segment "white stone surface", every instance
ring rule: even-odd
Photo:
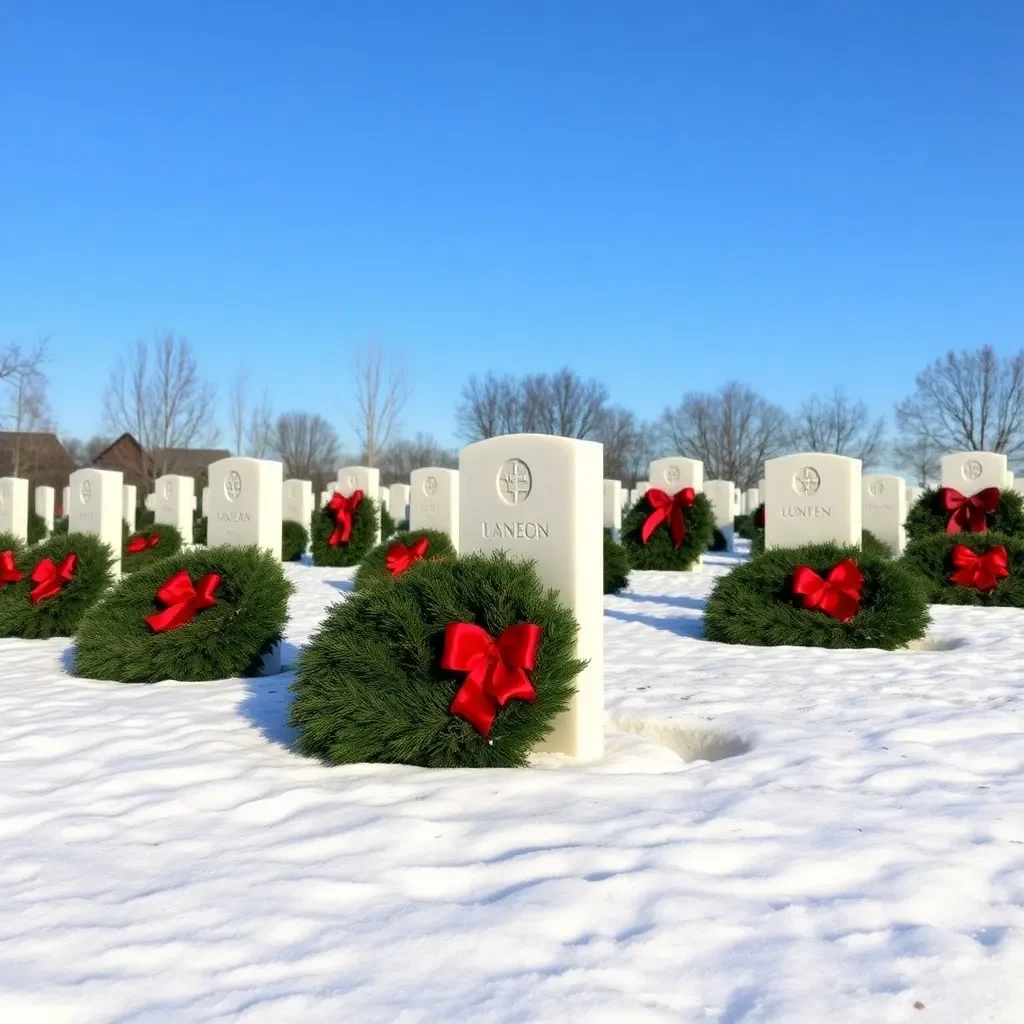
[[[380,491],[379,470],[373,467],[349,466],[338,469],[336,485],[334,489],[345,497],[350,497],[357,490],[361,490],[365,498],[376,502]],[[375,543],[379,544],[381,539],[378,513],[378,520]]]
[[[0,481],[0,532],[13,534],[24,542],[28,540],[29,483],[27,479],[16,477],[2,477]]]
[[[208,485],[207,485],[202,488],[201,497],[201,510],[203,518],[209,518],[209,493],[210,489]]]
[[[952,488],[967,496],[971,496],[988,487],[1005,488],[1008,468],[1006,454],[970,451],[948,454],[941,458],[941,476],[942,486]]]
[[[677,456],[654,460],[649,463],[649,486],[660,489],[672,495],[685,488],[692,488],[699,493],[703,491],[703,465],[701,461]]]
[[[214,462],[209,468],[210,490],[210,515],[208,521],[208,545],[257,546],[270,551],[280,560],[281,554],[283,468],[280,462],[241,457],[231,457]]]
[[[860,545],[862,529],[861,461],[844,456],[819,453],[798,453],[766,461],[766,489],[771,501],[766,506],[765,529],[765,548],[801,546],[805,544],[833,541],[838,543]]]
[[[720,480],[709,480],[704,483],[704,493],[710,502],[714,511],[716,528],[723,534],[730,550],[735,546],[733,500],[735,487],[732,481]]]
[[[759,480],[758,489],[761,503],[765,502],[765,497],[767,488],[766,485],[766,478],[762,478]]]
[[[154,499],[154,524],[172,526],[181,534],[183,545],[193,544],[194,479],[190,476],[169,474],[158,478],[155,483]]]
[[[155,513],[156,507],[156,497],[154,492],[146,495],[144,501],[144,505],[147,510]]]
[[[390,507],[395,521],[408,520],[411,489],[411,485],[395,483],[389,487],[390,499]]]
[[[1012,470],[1007,469],[1005,476],[1004,489],[1011,490],[1014,488],[1014,475]]]
[[[458,470],[430,467],[413,470],[411,477],[411,487],[409,503],[409,530],[431,529],[445,532],[449,535],[456,552],[460,552],[460,476]]]
[[[905,523],[908,509],[906,484],[904,479],[895,475],[863,475],[862,480],[862,529],[868,530],[889,547],[896,556],[902,554],[906,545]]]
[[[636,487],[637,501],[645,495],[650,486],[650,482],[646,480],[638,481]]]
[[[136,530],[137,516],[137,489],[136,485],[122,485],[122,519],[128,524],[129,532],[133,534]]]
[[[577,656],[589,663],[577,679],[577,692],[568,711],[557,718],[554,729],[541,748],[583,759],[601,758],[604,747],[603,658],[603,446],[597,443],[543,435],[504,435],[473,444],[460,451],[460,542],[463,552],[505,550],[513,555],[535,560],[539,576],[546,585],[558,590],[565,605],[573,612],[578,623]]]
[[[604,479],[603,484],[603,524],[605,530],[611,530],[613,539],[618,542],[621,536],[622,508],[621,493],[622,489],[620,480]]]
[[[75,471],[70,477],[69,532],[83,533],[95,536],[110,547],[114,557],[112,569],[116,580],[121,574],[123,491],[123,473],[116,471],[86,468]]]
[[[752,488],[745,491],[746,507],[747,512],[751,514],[755,512],[760,505],[762,500],[761,493],[758,488]]]
[[[42,517],[46,525],[47,533],[52,532],[55,518],[55,489],[48,486],[36,486],[34,497],[36,514]]]
[[[282,511],[283,519],[301,524],[306,530],[310,532],[314,502],[312,486],[312,481],[291,478],[284,481],[282,487]]]
[[[379,488],[379,505],[390,513],[390,489],[384,485]]]
[[[906,485],[906,500],[908,513],[923,492],[923,488],[911,485]]]
[[[65,517],[69,516],[70,512],[70,486],[65,486],[62,491],[62,499],[61,514]]]

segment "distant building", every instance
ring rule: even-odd
[[[69,477],[76,467],[70,454],[55,434],[48,432],[0,432],[0,476],[17,476],[30,480],[30,507],[35,507],[31,495],[36,486],[51,486],[57,493],[57,505],[61,500],[62,488],[67,485]]]
[[[223,449],[157,449],[148,454],[130,433],[124,433],[93,459],[92,464],[95,468],[120,471],[123,475],[125,484],[134,485],[138,490],[138,499],[141,504],[156,478],[168,474],[191,476],[195,480],[197,494],[208,481],[208,466],[221,459],[229,457],[231,453]]]

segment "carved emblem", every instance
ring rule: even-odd
[[[242,481],[239,473],[233,470],[226,476],[224,484],[224,492],[227,499],[232,502],[236,500],[241,494],[242,490]]]
[[[681,475],[680,468],[676,465],[670,465],[665,472],[666,481],[670,484],[675,484],[679,482]]]
[[[509,505],[519,505],[526,501],[532,490],[532,474],[526,463],[518,459],[512,459],[504,462],[498,470],[497,479],[497,487],[499,495],[504,502]]]
[[[346,479],[347,486],[350,492],[351,493],[358,489],[358,479],[356,474],[350,473]]]
[[[819,490],[821,481],[820,474],[813,467],[807,466],[794,475],[793,482],[793,488],[797,494],[805,496],[815,494]]]
[[[80,489],[80,498],[83,503],[87,503],[91,500],[92,492],[91,482],[88,479],[82,482]]]
[[[961,469],[962,476],[968,481],[975,481],[980,478],[983,472],[983,468],[980,462],[975,459],[971,459],[964,462]]]
[[[173,495],[173,484],[171,480],[165,480],[163,486],[164,498],[169,501]]]
[[[422,485],[423,492],[428,497],[432,497],[436,494],[438,485],[437,478],[430,476],[425,478]]]
[[[868,490],[871,495],[877,497],[883,493],[884,489],[884,484],[880,481],[873,481],[869,486]]]

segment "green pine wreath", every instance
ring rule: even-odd
[[[615,594],[624,589],[628,584],[630,566],[626,550],[623,545],[614,541],[609,532],[605,530],[603,546],[603,594]]]
[[[299,561],[309,545],[309,533],[303,525],[297,522],[285,519],[282,523],[282,553],[281,558],[283,562],[292,562]]]
[[[261,548],[217,546],[186,551],[146,566],[126,577],[84,616],[77,631],[73,665],[74,673],[81,677],[131,683],[151,683],[163,680],[202,681],[252,675],[279,642],[288,619],[287,603],[293,589],[275,556]],[[196,610],[191,622],[162,632],[155,631],[145,620],[171,606],[157,598],[158,591],[177,573],[185,571],[195,590],[210,573],[221,577],[212,593],[216,604]]]
[[[208,521],[207,517],[199,515],[193,519],[193,544],[200,545],[206,545],[208,534]]]
[[[640,534],[644,523],[653,510],[646,493],[627,514],[622,524],[621,539],[631,568],[645,570],[671,570],[684,571],[692,568],[709,548],[713,540],[715,518],[712,505],[703,493],[697,493],[692,507],[684,511],[685,536],[679,548],[675,548],[669,524],[667,519],[656,528],[645,544]]]
[[[332,764],[388,762],[443,768],[472,767],[515,767],[525,765],[531,749],[551,730],[555,717],[567,709],[575,689],[575,679],[584,666],[573,654],[578,624],[553,591],[544,589],[531,562],[510,559],[500,552],[489,556],[475,555],[424,562],[386,586],[369,586],[335,607],[300,656],[289,722],[298,729],[298,750]],[[448,624],[473,622],[496,639],[509,627],[526,623],[541,627],[541,636],[535,668],[528,674],[536,695],[534,702],[512,699],[498,710],[488,736],[483,736],[466,720],[449,709],[467,674],[440,668]]]
[[[38,543],[46,539],[48,532],[46,521],[43,517],[35,511],[30,509],[28,514],[27,535],[27,541],[30,546]]]
[[[704,626],[706,640],[756,646],[791,646],[831,648],[879,648],[892,651],[922,637],[930,624],[924,584],[919,577],[902,564],[852,546],[821,544],[792,548],[772,549],[718,579],[705,607]],[[804,564],[823,576],[845,559],[854,560],[864,577],[860,610],[850,622],[842,622],[818,610],[806,610],[792,592],[794,570]]]
[[[132,573],[163,559],[179,553],[183,545],[182,537],[177,528],[168,524],[159,524],[140,532],[133,533],[125,539],[122,551],[122,573]]]
[[[389,581],[395,578],[387,566],[389,553],[399,545],[411,550],[424,538],[427,543],[427,549],[418,561],[454,557],[456,553],[448,534],[442,531],[424,529],[402,532],[372,549],[360,563],[353,581],[354,590],[358,591],[373,583],[381,581]]]
[[[945,534],[949,516],[939,506],[939,488],[929,488],[922,492],[919,498],[909,509],[905,526],[908,543],[936,534]],[[999,504],[996,513],[987,517],[988,530],[1008,536],[1024,536],[1024,500],[1016,491],[1003,489],[1000,493]]]
[[[334,517],[327,506],[313,511],[311,524],[311,548],[314,564],[318,566],[350,567],[358,564],[376,544],[378,521],[377,503],[371,498],[364,495],[352,517],[352,530],[348,542],[333,546],[328,543],[335,527]]]
[[[861,539],[861,551],[866,554],[889,559],[893,558],[893,553],[889,546],[883,542],[869,530],[862,530]],[[756,530],[751,545],[751,557],[762,555],[765,549],[765,532],[763,528]]]
[[[397,528],[396,523],[388,508],[379,502],[379,507],[381,538],[382,542],[394,536]]]
[[[69,532],[69,518],[65,515],[60,516],[56,516],[54,520],[54,526],[50,536],[65,535]]]
[[[908,545],[902,562],[923,579],[928,602],[934,604],[1016,607],[1024,607],[1024,537],[1014,536],[989,531],[985,533],[933,534],[922,537]],[[981,557],[991,549],[1001,546],[1007,551],[1009,577],[998,579],[994,588],[990,590],[954,583],[952,577],[957,570],[952,560],[954,549],[960,544]]]
[[[110,547],[94,536],[77,533],[54,535],[42,543],[15,553],[16,570],[23,575],[20,581],[5,584],[0,591],[0,636],[39,639],[72,635],[84,615],[114,582],[112,568],[114,557]],[[33,573],[41,573],[48,559],[53,568],[53,592],[48,594],[44,579],[32,580]]]

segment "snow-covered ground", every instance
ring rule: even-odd
[[[286,718],[290,675],[255,681],[127,686],[76,680],[65,673],[67,642],[0,641],[0,1020],[7,1022],[455,1022],[886,1022],[1024,1021],[1024,611],[935,609],[931,650],[897,653],[735,648],[700,640],[702,601],[730,556],[711,556],[703,575],[634,573],[631,590],[606,600],[607,758],[591,766],[546,761],[523,771],[427,771],[397,766],[324,767],[291,753]],[[346,571],[289,567],[298,587],[288,641],[300,646],[348,584]]]

